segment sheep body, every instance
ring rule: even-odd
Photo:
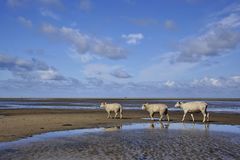
[[[207,121],[210,121],[209,120],[209,113],[207,112],[207,108],[208,104],[205,102],[187,102],[185,103],[181,102],[177,102],[175,105],[175,107],[179,107],[179,108],[183,109],[184,113],[182,120],[183,122],[185,119],[185,117],[188,112],[192,113],[191,114],[191,115],[193,122],[195,121],[194,118],[193,113],[200,112],[203,114],[203,122],[205,122],[206,121],[206,117],[207,117]]]
[[[105,103],[101,103],[100,107],[105,109],[108,114],[107,118],[112,118],[111,116],[111,112],[114,112],[115,114],[114,118],[116,118],[119,112],[120,118],[121,120],[122,116],[122,108],[121,104],[117,103],[108,103],[110,104]]]
[[[153,114],[155,113],[159,113],[160,118],[159,119],[161,122],[163,115],[166,115],[169,122],[169,118],[168,109],[167,105],[163,104],[143,104],[142,109],[148,111],[150,116],[151,120],[153,120]]]

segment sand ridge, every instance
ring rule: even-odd
[[[129,123],[142,123],[148,121],[141,119],[148,117],[148,113],[146,111],[138,110],[125,110],[123,113],[123,119],[107,119],[106,116],[107,116],[104,110],[76,110],[44,109],[22,109],[20,110],[17,109],[13,110],[0,110],[0,141],[11,141],[16,140],[20,138],[31,136],[35,134],[43,133],[51,131],[55,131],[75,129],[88,128],[101,127],[105,127],[113,125],[119,125]],[[210,113],[210,123],[233,124],[240,124],[239,114],[235,113],[230,114],[228,113]],[[182,117],[183,113],[178,111],[171,111],[170,114],[170,118],[172,122],[180,122]],[[197,123],[201,123],[202,118],[202,114],[196,114],[195,117]],[[191,121],[190,115],[186,115],[186,122]],[[154,117],[158,117],[157,113]]]

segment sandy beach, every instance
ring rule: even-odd
[[[126,124],[135,123],[139,123],[148,122],[148,120],[141,119],[149,117],[146,111],[136,110],[124,110],[124,119],[107,119],[105,111],[101,110],[61,110],[57,109],[53,110],[49,109],[23,109],[19,110],[15,110],[0,110],[0,142],[7,141],[11,141],[30,136],[51,131],[58,131],[65,130],[86,128],[105,127],[109,126]],[[218,124],[222,124],[239,125],[240,123],[239,114],[235,113],[216,113],[210,112],[210,123]],[[183,112],[173,111],[169,113],[170,115],[171,122],[180,122]],[[202,114],[195,114],[196,123],[201,123],[202,118]],[[191,122],[190,115],[186,115],[186,122]],[[159,115],[155,115],[156,118]]]

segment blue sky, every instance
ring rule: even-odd
[[[0,36],[0,97],[179,97],[240,97],[240,67],[239,62],[240,56],[239,52],[240,36],[240,2],[232,0],[173,0],[165,1],[151,0],[147,1],[143,0],[71,0],[1,0],[0,5]]]

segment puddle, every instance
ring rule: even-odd
[[[184,158],[190,155],[193,159],[200,158],[204,159],[204,155],[209,158],[232,159],[240,155],[238,148],[240,147],[240,140],[239,136],[240,132],[240,125],[200,124],[186,123],[151,122],[153,123],[138,123],[102,128],[84,129],[80,129],[65,131],[50,132],[41,134],[11,142],[4,142],[0,143],[0,159],[55,159],[59,160],[64,159],[128,159],[153,159],[160,156],[167,159]]]
[[[43,141],[54,138],[69,137],[79,135],[83,135],[91,133],[105,132],[114,131],[134,130],[145,129],[164,129],[177,130],[200,131],[212,131],[223,132],[240,134],[240,125],[227,125],[215,124],[211,124],[205,123],[207,124],[186,123],[154,122],[152,122],[147,123],[136,123],[117,126],[108,127],[102,128],[78,129],[62,131],[47,132],[47,133],[40,134],[25,138],[16,141],[8,142],[0,142],[0,150],[5,146],[20,144],[24,144],[34,142]],[[147,120],[150,118],[142,118]],[[157,118],[156,121],[158,120]]]

